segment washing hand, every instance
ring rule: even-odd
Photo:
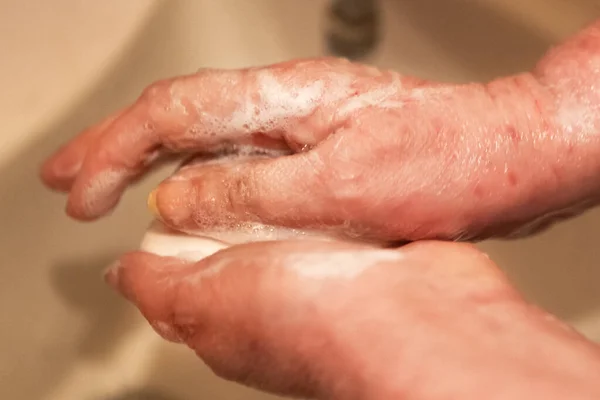
[[[600,21],[547,54],[533,71],[483,84],[457,85],[428,82],[337,59],[304,60],[242,70],[206,70],[151,85],[137,102],[80,135],[47,161],[41,174],[49,187],[69,192],[68,213],[79,220],[94,220],[114,209],[123,191],[163,157],[190,152],[263,152],[263,157],[189,166],[162,183],[150,199],[162,221],[179,230],[208,232],[254,224],[309,229],[384,242],[430,238],[469,239],[530,234],[557,218],[581,211],[598,201],[600,186]],[[509,399],[598,399],[599,348],[522,300],[490,261],[468,245],[427,242],[411,244],[399,250],[380,250],[347,242],[302,240],[245,244],[226,249],[196,263],[138,252],[126,255],[107,275],[107,280],[136,305],[160,334],[169,339],[186,343],[221,376],[273,392],[327,399],[379,399],[428,400],[464,398]]]
[[[232,247],[196,263],[137,252],[125,255],[107,275],[107,280],[137,306],[152,325],[166,339],[187,344],[221,377],[275,393],[321,399],[370,399],[433,400],[463,399],[512,400],[590,400],[600,398],[600,352],[598,348],[564,325],[523,300],[509,285],[505,277],[489,259],[470,245],[439,242],[419,242],[394,250],[381,250],[342,242],[302,241],[254,243]]]
[[[162,156],[169,153],[216,151],[225,147],[266,149],[273,155],[291,155],[228,165],[199,166],[162,183],[155,196],[161,219],[174,228],[195,231],[244,223],[259,223],[296,228],[312,228],[383,241],[427,239],[479,239],[491,236],[515,236],[532,233],[556,217],[577,213],[598,200],[600,160],[600,95],[596,89],[600,76],[600,23],[595,24],[548,54],[533,71],[484,84],[455,85],[426,82],[338,59],[303,60],[244,70],[204,70],[190,76],[159,82],[149,87],[136,103],[87,131],[60,150],[43,167],[43,178],[52,187],[70,192],[67,212],[76,219],[91,220],[110,212],[129,183],[138,178]]]

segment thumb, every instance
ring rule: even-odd
[[[287,156],[275,158],[255,159],[216,164],[198,164],[185,167],[161,184],[148,198],[149,207],[156,217],[172,228],[185,232],[201,232],[208,234],[233,228],[242,232],[245,228],[255,231],[257,224],[294,228],[319,228],[336,224],[335,201],[328,201],[329,193],[324,175],[324,165],[315,151]],[[271,236],[263,239],[285,239]],[[310,201],[307,201],[306,193],[310,193]]]

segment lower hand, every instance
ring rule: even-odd
[[[487,257],[469,245],[428,242],[415,243],[396,250],[381,250],[348,243],[303,240],[286,242],[266,242],[235,246],[195,263],[138,252],[125,255],[107,275],[107,280],[138,307],[154,328],[166,339],[187,344],[221,377],[274,393],[323,399],[389,399],[416,400],[459,399],[570,399],[600,399],[597,377],[600,372],[600,353],[597,347],[542,311],[528,304],[513,290],[504,276]]]

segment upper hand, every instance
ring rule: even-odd
[[[149,87],[137,102],[80,135],[47,161],[41,173],[49,186],[69,192],[68,212],[77,219],[94,219],[111,211],[128,184],[137,179],[163,155],[174,152],[212,152],[228,146],[261,148],[281,157],[191,167],[160,185],[156,194],[157,206],[162,221],[177,229],[195,231],[248,222],[299,228],[312,228],[382,241],[413,240],[426,238],[467,239],[526,234],[546,225],[550,219],[578,212],[598,199],[598,146],[587,129],[600,129],[600,116],[584,108],[595,104],[574,83],[586,85],[587,75],[565,83],[559,80],[566,74],[580,73],[561,61],[559,48],[537,67],[536,74],[522,74],[485,84],[454,85],[426,82],[339,59],[302,60],[243,70],[203,70],[194,75],[159,82]],[[582,46],[576,39],[562,49],[572,57]],[[585,124],[565,117],[590,113]]]

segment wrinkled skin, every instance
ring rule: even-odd
[[[87,131],[57,152],[44,166],[41,174],[48,186],[69,192],[68,213],[76,219],[91,220],[110,212],[127,186],[165,154],[247,147],[267,149],[274,155],[292,155],[227,165],[200,166],[168,180],[159,187],[156,197],[160,218],[175,229],[192,232],[231,227],[241,223],[258,223],[295,228],[312,228],[385,242],[434,238],[462,240],[499,236],[522,236],[542,228],[555,219],[577,213],[597,202],[600,165],[600,95],[595,85],[600,79],[600,21],[549,53],[532,72],[505,78],[486,84],[454,85],[427,82],[339,59],[302,60],[243,70],[204,70],[193,75],[162,81],[150,86],[135,104]]]
[[[194,233],[236,228],[251,223],[317,230],[384,243],[432,238],[472,240],[493,236],[512,237],[531,234],[554,220],[578,213],[597,202],[600,170],[600,23],[596,23],[549,53],[531,72],[485,84],[455,85],[427,82],[337,59],[303,60],[244,70],[209,70],[152,84],[134,104],[88,130],[61,149],[44,164],[41,176],[50,187],[69,193],[67,212],[79,220],[94,220],[112,211],[126,187],[166,156],[182,153],[261,150],[270,157],[190,166],[162,183],[154,197],[159,218],[175,229]],[[493,264],[470,246],[431,242],[411,244],[399,250],[378,250],[349,243],[304,240],[278,243],[266,242],[233,246],[195,264],[143,253],[126,254],[106,279],[139,307],[157,331],[167,338],[187,343],[221,376],[273,392],[327,399],[600,399],[598,348],[526,303],[514,291]]]
[[[578,334],[524,301],[510,286],[505,277],[487,257],[471,246],[438,242],[420,242],[395,250],[383,250],[341,242],[317,242],[297,240],[286,242],[265,242],[235,246],[195,263],[137,252],[125,255],[107,275],[107,280],[135,304],[163,337],[187,344],[220,376],[275,393],[322,399],[397,399],[408,400],[463,399],[514,400],[545,399],[600,399],[600,351]]]

